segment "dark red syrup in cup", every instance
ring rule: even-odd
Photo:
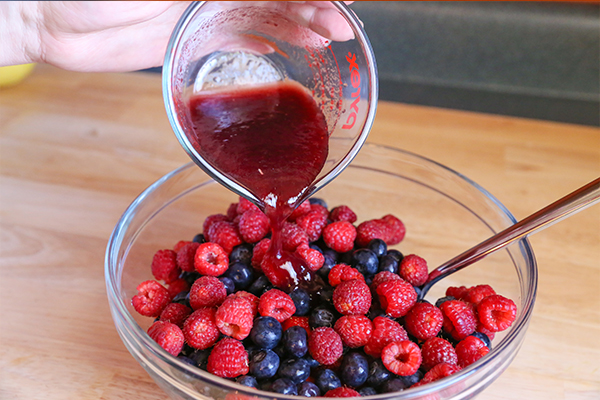
[[[314,99],[307,90],[297,83],[289,81],[277,83],[203,92],[190,98],[189,105],[192,128],[190,142],[206,161],[225,175],[245,187],[261,201],[265,214],[269,217],[272,231],[271,246],[262,264],[263,271],[272,283],[278,287],[289,291],[298,286],[316,289],[317,282],[303,260],[282,248],[282,227],[287,218],[298,204],[300,197],[311,188],[316,178],[323,168],[328,155],[328,131],[325,117]]]

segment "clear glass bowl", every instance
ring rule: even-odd
[[[150,266],[153,255],[158,249],[171,248],[180,240],[190,240],[201,231],[204,219],[210,214],[223,213],[238,197],[211,179],[192,162],[168,174],[149,187],[131,204],[117,224],[108,244],[105,263],[105,275],[109,302],[116,328],[128,350],[163,390],[175,399],[223,399],[235,393],[245,398],[266,399],[281,399],[294,397],[246,388],[186,364],[164,351],[145,333],[153,319],[138,315],[130,304],[139,283],[152,277]],[[359,222],[392,213],[404,221],[407,231],[404,241],[394,247],[406,254],[418,254],[426,259],[431,269],[491,235],[516,222],[508,210],[488,192],[460,174],[432,161],[401,150],[367,144],[349,167],[332,182],[316,194],[332,206],[344,204],[350,206],[359,217]],[[508,330],[496,335],[491,353],[479,361],[451,376],[428,385],[400,392],[370,396],[374,399],[471,399],[493,382],[508,366],[520,348],[531,316],[537,288],[537,266],[531,246],[527,240],[521,240],[440,282],[432,288],[427,298],[434,301],[443,296],[446,286],[489,284],[499,293],[514,300],[518,307],[517,319]]]

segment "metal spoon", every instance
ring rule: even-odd
[[[422,287],[418,299],[423,299],[432,286],[440,280],[470,265],[492,253],[529,234],[536,232],[557,222],[600,201],[600,178],[591,182],[511,226],[487,239],[441,265],[429,273],[428,281]]]

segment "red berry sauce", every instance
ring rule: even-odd
[[[222,90],[203,93],[194,96],[190,99],[189,106],[193,131],[189,138],[193,146],[205,160],[225,175],[243,186],[261,200],[265,212],[270,220],[272,232],[271,246],[266,255],[262,267],[266,275],[276,286],[287,289],[312,282],[311,273],[302,259],[282,249],[281,230],[286,219],[298,204],[301,195],[310,189],[325,163],[328,152],[328,131],[325,117],[310,93],[297,83],[287,81],[265,85],[243,87],[233,90]]]

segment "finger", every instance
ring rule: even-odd
[[[354,38],[353,30],[345,19],[337,10],[333,4],[329,2],[292,2],[287,4],[288,13],[286,14],[302,25],[307,27],[325,38],[336,41],[343,41],[350,40]],[[318,8],[312,3],[318,3]]]

